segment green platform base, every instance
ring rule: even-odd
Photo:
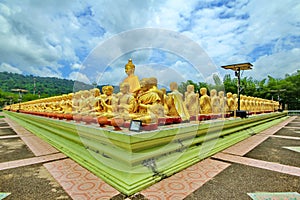
[[[119,131],[114,131],[112,127],[102,128],[95,124],[87,125],[72,121],[70,122],[31,115],[11,112],[6,112],[6,115],[59,150],[124,194],[131,195],[144,189],[166,177],[178,172],[210,156],[274,125],[287,118],[286,113],[271,113],[254,116],[244,119],[211,120],[203,122],[186,123],[167,126],[160,126],[158,130],[143,132],[131,132],[126,129]]]

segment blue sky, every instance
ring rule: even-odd
[[[284,78],[285,74],[295,73],[300,67],[300,2],[293,0],[280,1],[252,0],[245,1],[171,0],[162,1],[146,0],[117,0],[113,1],[103,0],[96,1],[90,0],[85,1],[61,0],[44,1],[34,0],[0,0],[0,71],[4,71],[41,76],[49,76],[83,81],[88,83],[97,82],[101,84],[117,84],[125,77],[124,66],[131,57],[136,65],[136,74],[141,78],[148,76],[157,76],[162,85],[167,84],[172,80],[180,82],[189,79],[196,81],[210,81],[208,71],[222,76],[227,73],[234,73],[223,70],[220,66],[235,63],[250,62],[254,65],[253,70],[244,72],[243,76],[251,76],[259,81],[269,75],[276,78]],[[191,50],[188,45],[183,44],[187,41],[192,42],[196,50]],[[163,31],[155,31],[156,35],[146,33],[150,29]],[[127,37],[126,32],[136,34],[135,37]],[[142,45],[144,41],[148,46]],[[105,62],[105,66],[99,66]]]

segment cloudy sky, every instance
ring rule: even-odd
[[[190,79],[196,81],[208,81],[211,74],[216,73],[222,76],[227,73],[234,73],[220,68],[219,66],[236,63],[251,62],[254,70],[244,71],[243,76],[251,76],[260,81],[268,75],[277,78],[284,78],[285,74],[290,74],[300,69],[300,1],[292,0],[243,0],[239,1],[177,0],[156,1],[152,0],[113,0],[86,1],[60,0],[43,1],[37,0],[0,0],[0,70],[28,75],[47,76],[107,84],[115,84],[125,78],[124,67],[128,58],[132,58],[136,66],[136,73],[139,77],[156,76],[162,84],[168,84],[171,80],[180,81]]]

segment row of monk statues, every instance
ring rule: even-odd
[[[238,96],[229,92],[225,95],[224,91],[217,91],[213,89],[208,93],[207,88],[200,88],[200,95],[196,92],[193,85],[188,85],[184,94],[180,93],[176,82],[171,82],[169,92],[164,88],[158,89],[158,80],[154,77],[140,79],[134,74],[135,66],[130,59],[125,66],[125,71],[127,76],[120,85],[120,92],[114,94],[114,87],[110,85],[102,87],[102,91],[96,87],[90,90],[84,90],[73,93],[25,102],[23,103],[10,105],[5,108],[14,111],[18,110],[35,112],[58,113],[70,114],[74,115],[79,114],[85,116],[113,118],[121,118],[125,120],[130,120],[134,119],[139,120],[147,124],[156,123],[159,118],[174,117],[179,117],[183,121],[189,121],[192,116],[227,113],[238,109]],[[240,95],[240,110],[245,110],[256,113],[272,111],[279,109],[279,102],[253,97]]]

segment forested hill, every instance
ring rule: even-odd
[[[65,79],[61,79],[52,77],[41,77],[29,75],[27,76],[19,74],[13,73],[4,72],[0,72],[0,90],[4,92],[11,92],[12,89],[21,89],[28,90],[29,93],[34,93],[34,81],[35,83],[35,92],[36,94],[40,94],[44,96],[51,96],[55,95],[66,94],[74,91],[74,81]],[[85,83],[80,83],[80,87],[83,89],[87,89],[92,87],[91,85],[83,84]],[[76,81],[76,86],[79,85]]]

